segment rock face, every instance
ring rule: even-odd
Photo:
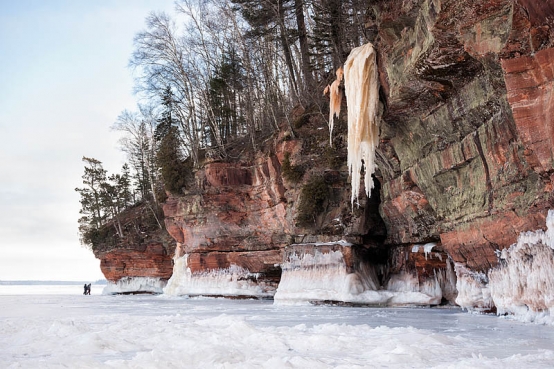
[[[386,2],[379,9],[379,34],[376,41],[380,52],[380,75],[386,99],[386,108],[381,128],[383,160],[381,164],[382,198],[381,213],[387,226],[387,244],[392,245],[412,242],[441,241],[443,249],[454,261],[460,278],[465,284],[458,284],[459,289],[472,284],[486,286],[490,268],[500,268],[497,252],[515,244],[521,232],[544,229],[547,210],[552,208],[553,137],[552,132],[554,35],[551,22],[554,8],[550,2],[497,0],[493,1],[442,1]],[[481,295],[473,301],[465,295],[462,305],[469,307],[483,305]]]
[[[283,280],[290,287],[278,290],[277,297],[295,293],[287,275],[295,274],[291,254],[301,260],[319,258],[323,264],[333,255],[334,266],[306,267],[310,270],[341,267],[338,278],[364,280],[354,264],[384,271],[362,290],[397,292],[408,285],[411,292],[427,289],[430,304],[453,302],[456,297],[452,274],[455,263],[461,287],[487,282],[488,271],[499,266],[498,252],[515,243],[522,232],[544,228],[547,210],[552,207],[553,137],[554,32],[549,20],[554,13],[551,5],[532,0],[458,1],[417,0],[412,1],[381,1],[373,6],[378,31],[374,43],[377,49],[383,108],[377,159],[376,186],[370,199],[364,198],[355,210],[348,206],[348,178],[344,164],[345,121],[337,121],[333,149],[326,147],[325,122],[308,111],[296,110],[294,120],[305,122],[296,126],[294,140],[289,131],[276,138],[266,153],[250,160],[231,163],[209,162],[196,175],[196,185],[183,196],[170,198],[164,206],[167,228],[175,240],[182,244],[192,274],[238,266],[272,283],[279,281],[279,258],[284,269]],[[344,239],[356,247],[333,250],[313,249],[318,243],[334,243]],[[286,160],[288,168],[305,168],[299,183],[288,179],[284,169]],[[411,252],[415,245],[437,244],[435,253]],[[306,201],[319,202],[319,212],[305,217]],[[309,191],[308,187],[324,193],[324,201]],[[479,305],[477,300],[466,299],[464,306]],[[435,287],[440,293],[428,292]]]
[[[173,265],[171,257],[161,243],[150,243],[143,249],[139,248],[124,250],[119,249],[100,254],[101,262],[100,266],[103,273],[107,280],[112,281],[117,281],[122,278],[127,277],[150,277],[168,280],[171,275],[173,270]]]
[[[138,288],[142,292],[159,292],[173,273],[173,257],[175,246],[175,242],[169,234],[158,224],[150,208],[143,204],[131,208],[122,215],[121,221],[124,237],[122,238],[117,235],[114,227],[110,224],[106,227],[103,241],[93,247],[94,255],[101,261],[100,266],[102,272],[108,281],[113,285],[109,292],[117,293],[136,292]]]
[[[380,144],[377,150],[376,186],[368,199],[360,188],[360,204],[351,208],[346,155],[346,124],[343,116],[335,122],[333,146],[329,148],[327,126],[321,113],[297,107],[290,118],[294,132],[288,124],[253,155],[226,162],[206,161],[182,196],[170,195],[164,206],[166,228],[179,248],[175,258],[180,280],[199,286],[210,275],[236,282],[239,295],[242,281],[248,281],[246,295],[277,293],[276,300],[294,300],[303,291],[315,299],[384,304],[424,304],[457,303],[463,307],[493,310],[500,301],[504,312],[509,310],[498,280],[508,258],[512,264],[517,256],[498,257],[517,242],[522,232],[545,230],[548,210],[553,208],[554,140],[554,6],[550,1],[531,0],[455,1],[438,0],[382,1],[369,4],[377,30],[373,43],[377,51],[381,96]],[[326,277],[334,287],[319,295],[312,293]],[[113,251],[110,257],[123,263],[124,255]],[[294,283],[293,275],[305,277],[306,284]],[[527,308],[539,310],[547,305],[538,303]],[[191,291],[173,284],[172,291]],[[551,253],[547,250],[540,254],[545,261]],[[110,274],[108,260],[102,263]],[[160,255],[149,251],[154,260]],[[489,286],[490,275],[496,284]]]

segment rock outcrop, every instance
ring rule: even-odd
[[[457,303],[464,307],[495,311],[495,296],[504,296],[497,286],[492,295],[484,293],[489,287],[489,275],[498,276],[504,266],[500,255],[516,243],[523,232],[545,229],[548,210],[554,208],[554,5],[548,1],[529,0],[457,1],[430,0],[384,1],[371,2],[372,24],[377,25],[371,41],[377,50],[380,85],[380,140],[376,155],[375,187],[369,199],[360,188],[360,204],[351,208],[346,157],[346,125],[343,116],[336,120],[331,148],[328,143],[328,128],[323,113],[298,107],[277,136],[266,140],[256,153],[225,161],[206,160],[182,195],[170,195],[164,206],[166,229],[179,246],[175,260],[181,280],[199,286],[207,275],[216,275],[239,286],[248,285],[246,295],[277,293],[277,299],[286,300],[310,289],[310,283],[303,285],[291,282],[292,275],[333,275],[333,289],[309,299],[387,304],[391,302],[424,304]],[[111,274],[107,259],[103,268],[115,279],[122,273]],[[111,250],[113,260],[123,260],[123,255]],[[184,293],[188,290],[175,286],[171,290]],[[149,251],[153,260],[161,260],[154,251]],[[503,297],[502,311],[509,310]]]
[[[455,262],[461,288],[487,287],[489,270],[500,268],[498,252],[515,244],[522,232],[544,229],[547,210],[553,207],[552,185],[553,159],[552,131],[554,43],[553,23],[554,7],[550,2],[497,0],[493,1],[436,1],[388,2],[379,8],[377,47],[380,53],[380,75],[387,104],[381,128],[381,147],[382,215],[387,227],[387,245],[433,240],[441,242],[443,249]],[[480,295],[472,300],[467,292],[458,302],[465,307],[494,308],[494,301]]]
[[[151,208],[145,204],[140,204],[123,213],[120,220],[124,236],[120,237],[111,223],[104,228],[102,241],[93,247],[94,254],[100,261],[100,269],[111,286],[106,291],[113,293],[149,292],[160,293],[173,272],[173,256],[176,243],[159,222],[163,221],[160,214],[154,214]]]

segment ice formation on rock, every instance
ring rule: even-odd
[[[522,320],[554,324],[554,211],[550,210],[546,220],[547,232],[540,230],[520,234],[518,242],[503,250],[498,252],[500,265],[487,273],[470,271],[461,264],[456,264],[458,296],[455,303],[469,310],[485,311],[495,308],[498,314],[511,314]]]
[[[455,301],[461,307],[471,311],[488,311],[494,306],[488,286],[488,278],[486,274],[481,272],[475,272],[468,269],[462,264],[456,262],[455,267],[457,279],[456,282],[456,287],[458,291],[458,295]]]
[[[313,301],[352,301],[354,297],[367,290],[376,290],[378,285],[377,278],[375,271],[368,268],[364,273],[348,273],[346,264],[343,255],[340,251],[332,251],[325,253],[317,251],[313,254],[292,254],[282,265],[282,276],[274,298],[277,303],[297,303]],[[381,301],[381,296],[374,296],[383,304],[387,300]]]
[[[332,134],[334,126],[334,116],[339,117],[341,109],[341,105],[343,94],[340,88],[340,84],[343,78],[343,68],[338,68],[336,72],[336,80],[330,85],[325,88],[324,94],[329,93],[330,97],[330,106],[329,123],[330,145],[332,145]]]
[[[339,250],[317,250],[312,253],[302,253],[302,247],[298,247],[298,252],[291,252],[282,265],[282,276],[274,298],[276,304],[297,304],[321,301],[332,301],[373,305],[399,306],[410,305],[436,305],[441,303],[444,290],[448,294],[455,290],[454,285],[455,276],[452,270],[436,272],[434,278],[420,282],[417,277],[404,273],[391,276],[386,284],[386,289],[381,288],[377,275],[377,266],[360,261],[348,266],[343,253]],[[302,245],[290,245],[293,247]]]
[[[365,171],[364,184],[368,198],[374,185],[372,178],[375,168],[375,150],[378,145],[378,137],[379,133],[377,116],[378,112],[379,93],[378,74],[376,62],[376,54],[371,43],[353,49],[348,57],[344,66],[345,88],[348,110],[348,166],[352,181],[352,192],[351,199],[352,205],[357,200],[360,188],[362,166]]]
[[[174,258],[174,270],[173,274],[164,290],[164,294],[171,295],[206,295],[229,296],[254,296],[259,297],[272,296],[275,291],[274,287],[265,284],[257,281],[258,275],[236,265],[232,265],[228,268],[222,269],[216,269],[203,272],[192,273],[188,265],[188,253],[182,256]]]
[[[522,319],[532,321],[537,320],[552,323],[554,322],[554,211],[550,209],[546,221],[547,231],[538,230],[534,232],[525,232],[520,235],[517,243],[499,253],[500,267],[493,269],[489,274],[489,283],[490,293],[499,314],[513,314]]]
[[[147,277],[126,277],[114,282],[109,282],[103,290],[102,294],[106,295],[107,294],[140,293],[154,293],[159,294],[163,293],[163,289],[168,282],[159,278]]]

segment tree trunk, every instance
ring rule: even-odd
[[[302,67],[302,71],[304,78],[304,84],[303,91],[311,91],[313,84],[312,70],[310,65],[309,52],[308,40],[306,27],[304,13],[304,0],[295,0],[295,12],[297,24],[298,34],[300,46]]]
[[[279,26],[280,34],[280,38],[287,66],[292,87],[297,97],[298,95],[298,88],[295,76],[292,58],[290,47],[287,39],[285,23],[285,11],[283,5],[282,0],[277,1],[278,10]]]

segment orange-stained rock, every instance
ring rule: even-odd
[[[100,268],[106,279],[112,282],[116,282],[120,279],[126,277],[152,277],[167,280],[171,277],[173,270],[173,261],[171,255],[168,255],[162,244],[157,243],[153,243],[146,246],[145,250],[117,249],[103,253],[97,256],[101,259]]]
[[[532,159],[536,159],[540,165],[536,170],[542,172],[551,170],[554,158],[554,93],[554,47],[538,51],[534,56],[524,56],[512,59],[502,60],[502,67],[505,73],[506,87],[509,101],[518,132],[524,143]]]
[[[278,281],[280,273],[281,250],[288,242],[293,225],[287,217],[285,191],[280,173],[280,164],[275,154],[256,159],[252,162],[223,163],[219,162],[207,163],[204,168],[196,173],[196,182],[199,187],[182,197],[170,196],[164,205],[165,221],[167,230],[175,240],[181,244],[179,252],[189,254],[188,264],[192,273],[229,268],[232,264],[243,268],[252,273],[261,273],[260,280],[269,280]]]
[[[238,252],[221,252],[193,253],[189,254],[188,260],[187,264],[193,274],[198,273],[207,272],[219,269],[226,269],[234,265],[249,271],[252,274],[259,274],[257,281],[274,283],[276,288],[281,274],[281,269],[280,265],[283,257],[281,250],[270,250],[266,251]]]
[[[457,230],[440,234],[443,247],[449,254],[455,262],[460,263],[475,271],[486,271],[498,264],[498,258],[496,254],[496,250],[501,250],[517,242],[517,239],[520,233],[544,228],[546,211],[541,212],[535,212],[520,216],[513,212],[507,212],[496,214],[488,218],[480,219],[476,220]]]

